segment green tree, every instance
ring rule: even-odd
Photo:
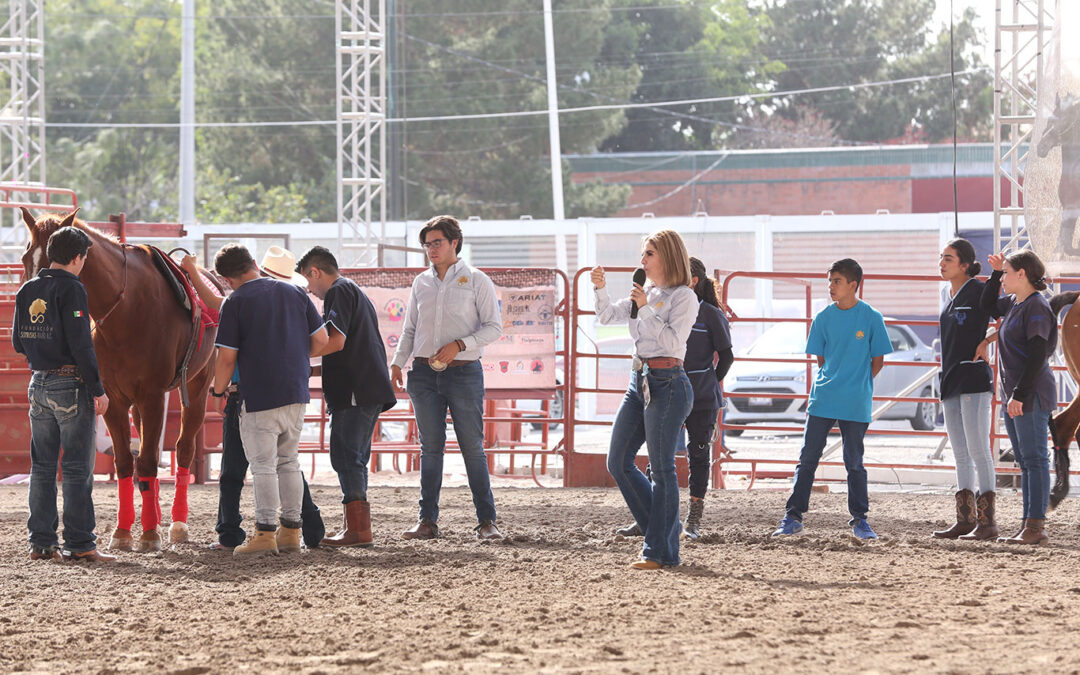
[[[197,116],[201,122],[277,122],[307,120],[333,120],[336,114],[335,35],[333,5],[323,0],[222,0],[212,3],[200,3],[196,47],[197,89],[196,98]],[[228,221],[291,220],[285,213],[269,211],[253,203],[248,211],[237,210],[246,200],[215,203],[225,197],[218,178],[227,176],[228,184],[250,195],[279,188],[300,200],[278,204],[288,213],[295,213],[296,204],[303,203],[308,210],[300,215],[317,220],[336,220],[336,145],[334,126],[202,127],[197,134],[199,178],[213,178],[213,183],[198,186],[198,218],[213,223],[229,214]]]
[[[936,30],[932,23],[935,0],[766,0],[765,9],[773,27],[767,32],[767,54],[787,66],[775,79],[775,90],[784,91],[905,78],[949,72],[949,38],[947,26]],[[839,137],[852,141],[888,141],[911,133],[913,127],[928,141],[940,141],[952,135],[952,118],[948,78],[921,83],[812,93],[771,100],[782,116],[793,119],[798,106],[814,107],[834,122]],[[957,76],[957,93],[960,116],[959,136],[970,139],[983,138],[992,110],[991,73],[985,71]],[[976,14],[969,8],[955,26],[955,67],[958,72],[983,65],[975,51],[981,39],[973,24]]]
[[[495,12],[487,0],[463,0],[450,4],[439,0],[410,0],[404,13],[406,42],[394,70],[397,96],[403,96],[409,118],[547,109],[543,21],[538,2],[531,0],[504,0]],[[406,129],[406,170],[403,176],[409,218],[422,218],[441,211],[495,218],[530,214],[540,218],[552,216],[547,118],[543,116],[409,122]],[[636,39],[611,23],[611,0],[556,0],[554,17],[559,107],[566,108],[628,100],[641,75],[632,55]],[[563,114],[560,125],[562,152],[593,152],[603,139],[619,132],[626,122],[622,110],[601,110]],[[580,213],[585,203],[610,214],[625,201],[625,188],[597,184],[585,187],[570,186],[565,192],[567,213]]]
[[[616,12],[610,32],[624,34],[623,47],[634,44],[632,58],[642,72],[642,77],[630,100],[636,103],[711,98],[760,92],[783,67],[779,61],[770,59],[762,53],[761,40],[769,25],[768,17],[749,9],[745,0],[720,0],[708,3],[674,2],[670,0],[619,0],[622,11]],[[721,136],[731,129],[745,107],[745,102],[711,102],[675,107],[630,109],[627,113],[628,123],[621,132],[605,140],[601,148],[606,151],[661,151],[706,149],[713,148],[718,129]]]
[[[179,88],[176,76],[179,62],[179,4],[147,0],[51,0],[45,4],[46,52],[46,119],[51,123],[114,123],[175,122]],[[173,219],[177,210],[176,155],[179,141],[175,129],[108,129],[52,127],[47,131],[47,178],[51,185],[70,187],[79,195],[84,217],[103,220],[111,213],[126,212],[131,219]]]

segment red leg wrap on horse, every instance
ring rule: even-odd
[[[118,483],[118,492],[119,508],[117,520],[117,528],[125,530],[130,530],[135,520],[134,499],[134,484],[133,477],[129,477],[125,478],[119,478]]]
[[[139,486],[142,497],[142,510],[141,521],[144,532],[158,528],[161,521],[161,512],[159,502],[159,480],[156,478],[139,479]]]
[[[174,500],[171,514],[172,518],[172,522],[187,522],[189,513],[188,504],[188,488],[190,480],[190,473],[188,468],[178,467],[176,473],[176,478]]]

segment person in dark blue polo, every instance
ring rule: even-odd
[[[33,372],[29,388],[31,439],[31,468],[28,527],[31,559],[68,559],[110,562],[116,558],[97,552],[95,530],[96,522],[92,497],[96,415],[103,414],[109,404],[99,374],[91,333],[87,294],[78,277],[84,265],[91,240],[85,232],[67,225],[51,235],[45,250],[51,265],[19,288],[11,340],[15,351],[26,356]],[[59,551],[56,477],[58,462],[63,472],[63,497],[64,549]]]
[[[316,246],[302,256],[294,270],[306,279],[309,292],[323,300],[323,316],[329,335],[329,343],[315,356],[322,356],[322,364],[315,369],[321,373],[324,399],[330,415],[330,459],[340,483],[344,508],[344,525],[336,534],[321,540],[323,545],[333,547],[371,546],[373,542],[369,503],[367,499],[368,468],[374,431],[380,414],[397,403],[390,380],[385,349],[378,327],[378,318],[374,305],[355,282],[340,275],[336,259],[326,247]]]
[[[219,498],[216,531],[219,540],[211,545],[210,549],[230,552],[245,541],[247,534],[242,526],[243,518],[240,509],[240,501],[249,465],[246,457],[240,432],[240,417],[241,399],[239,391],[239,370],[235,369],[230,383],[222,415],[222,447],[219,480]],[[303,491],[301,508],[302,540],[309,550],[318,547],[325,534],[325,526],[318,506],[314,503],[308,483],[301,472]],[[181,266],[186,271],[199,296],[210,307],[219,311],[224,298],[208,286],[199,271],[196,255],[187,255],[182,260]],[[282,272],[291,269],[293,257],[291,252],[272,245],[263,258],[259,271],[265,276],[288,280],[292,274]]]

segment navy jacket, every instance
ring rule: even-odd
[[[13,323],[12,342],[15,351],[26,356],[33,371],[45,371],[73,365],[78,367],[80,377],[94,397],[104,395],[91,333],[86,289],[75,275],[61,269],[42,269],[36,277],[23,285],[16,295],[16,311]]]

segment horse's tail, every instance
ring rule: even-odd
[[[1050,301],[1050,306],[1056,317],[1064,307],[1075,303],[1080,295],[1080,291],[1070,291],[1057,294],[1052,297]]]
[[[1055,483],[1050,492],[1049,503],[1049,509],[1054,509],[1065,499],[1070,490],[1070,478],[1069,474],[1070,466],[1070,462],[1068,452],[1068,447],[1058,447],[1055,443],[1054,450],[1054,455]]]

